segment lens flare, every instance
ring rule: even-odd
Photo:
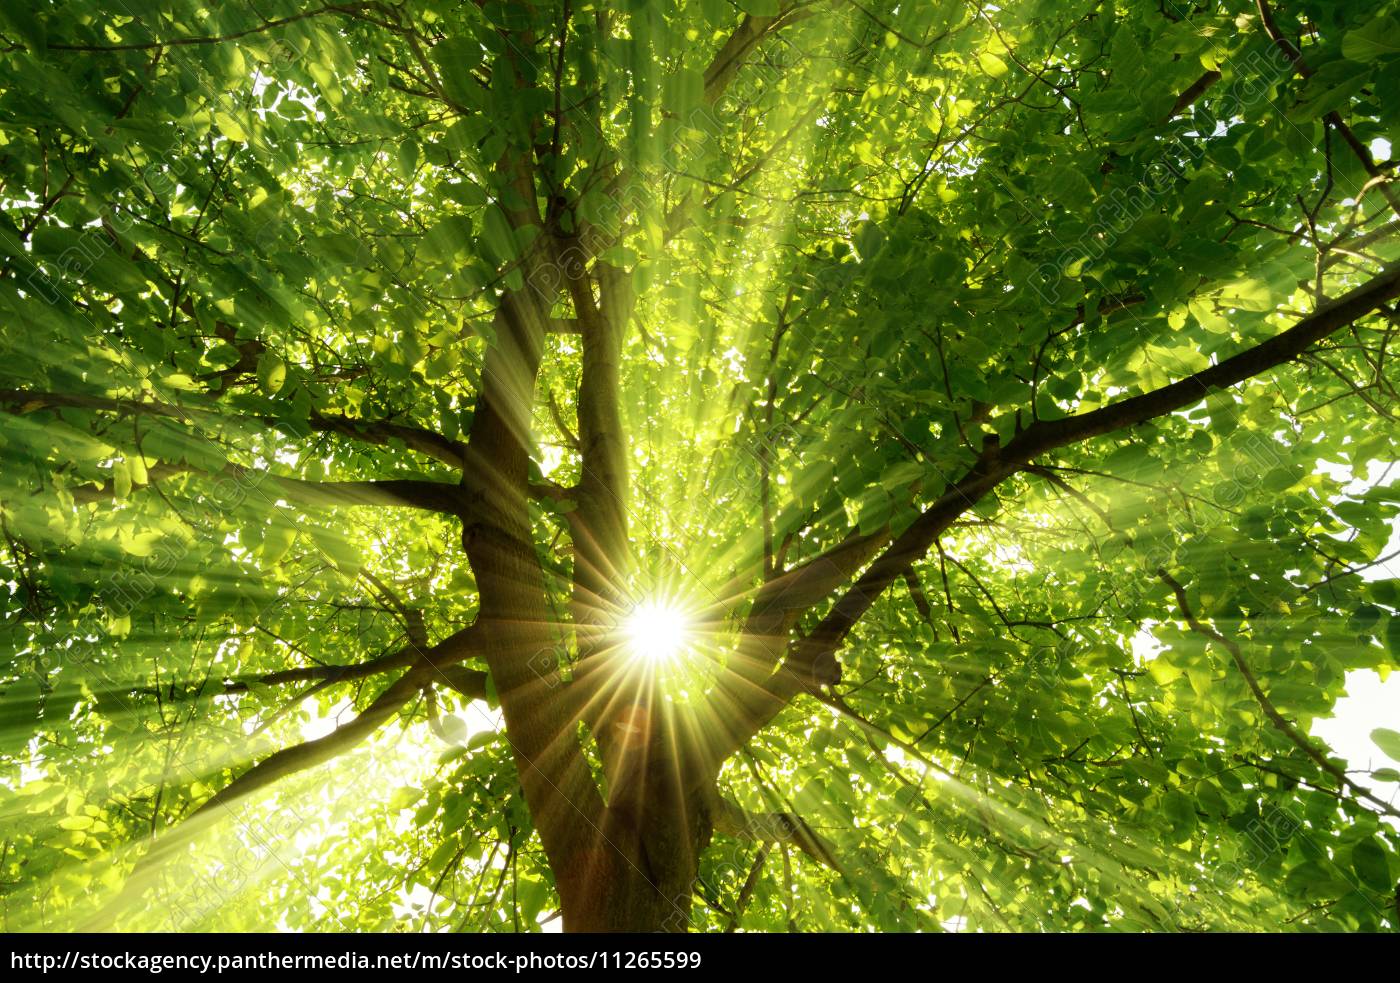
[[[629,653],[636,659],[658,666],[673,663],[681,656],[687,646],[690,633],[689,621],[684,612],[678,608],[662,602],[647,601],[638,604],[628,616],[624,624],[624,632]]]

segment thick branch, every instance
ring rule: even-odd
[[[1019,433],[1005,448],[989,440],[975,464],[916,519],[842,596],[814,630],[797,645],[780,668],[762,684],[737,693],[741,718],[732,725],[729,744],[723,748],[726,755],[736,750],[773,717],[797,693],[830,683],[835,651],[878,596],[929,550],[936,539],[988,492],[1044,454],[1189,407],[1214,390],[1229,388],[1297,357],[1313,345],[1400,295],[1400,264],[1393,264],[1368,282],[1326,304],[1282,333],[1185,379],[1097,410],[1053,421],[1039,421]],[[788,651],[785,642],[777,651]]]
[[[482,671],[463,666],[454,666],[442,670],[436,675],[434,682],[448,687],[470,700],[487,700],[487,688],[488,674]]]
[[[392,479],[337,481],[311,481],[277,476],[231,464],[223,473],[253,487],[266,484],[269,490],[299,504],[340,506],[347,505],[402,506],[461,516],[464,511],[463,498],[456,483],[421,479]]]
[[[278,476],[236,465],[229,465],[220,472],[205,472],[186,464],[157,464],[147,470],[147,484],[153,484],[184,474],[205,474],[231,479],[247,490],[260,490],[268,498],[280,497],[303,505],[322,506],[346,506],[355,505],[412,507],[457,516],[465,511],[463,499],[456,484],[425,479],[396,479],[317,482]],[[74,501],[81,503],[112,501],[117,494],[114,479],[109,479],[99,486],[85,486],[73,490]]]
[[[474,636],[477,630],[469,625],[425,651],[407,650],[412,667],[351,721],[341,725],[324,737],[280,750],[249,769],[200,806],[191,817],[228,804],[284,777],[328,760],[352,748],[386,721],[422,689],[477,651]],[[368,666],[403,658],[406,653],[402,652],[361,665]]]
[[[464,513],[464,501],[456,484],[425,479],[399,479],[332,481],[310,481],[279,476],[237,465],[229,465],[219,472],[205,472],[187,464],[158,464],[147,469],[147,484],[153,484],[184,474],[199,474],[235,480],[242,489],[261,492],[267,499],[284,498],[302,505],[323,506],[349,506],[354,505],[411,507],[457,516]],[[75,502],[86,503],[114,500],[116,493],[115,481],[110,478],[100,486],[75,488],[73,495]]]
[[[360,663],[305,666],[290,668],[257,675],[239,677],[225,683],[222,692],[227,693],[247,692],[256,686],[269,686],[295,682],[313,681],[331,683],[337,683],[356,680],[410,665],[413,660],[416,649],[410,647]]]
[[[576,720],[566,711],[553,670],[544,672],[556,643],[543,572],[533,538],[530,513],[529,467],[532,438],[532,407],[552,298],[528,290],[505,293],[495,318],[494,342],[487,352],[466,455],[463,488],[475,505],[472,519],[463,522],[463,542],[480,594],[480,619],[486,634],[483,655],[494,679],[525,795],[546,851],[558,870],[588,848],[604,806],[578,742]],[[552,277],[536,278],[540,268],[558,257],[532,254],[526,258],[526,283],[556,282]]]
[[[106,906],[99,919],[109,920],[134,904],[148,885],[154,870],[241,799],[267,787],[281,779],[324,763],[352,749],[384,724],[426,686],[452,672],[459,662],[478,652],[477,628],[470,626],[456,632],[428,650],[415,652],[412,666],[354,718],[323,737],[280,750],[252,766],[207,800],[177,826],[165,833],[137,863],[117,898]],[[393,656],[363,664],[369,667],[399,656]],[[461,682],[466,686],[471,676],[463,672]]]
[[[379,445],[386,445],[399,440],[409,449],[433,458],[451,467],[461,469],[466,445],[460,441],[450,440],[438,433],[421,428],[382,421],[368,421],[335,415],[312,414],[306,422],[312,430],[334,434],[358,441]],[[264,420],[268,424],[274,421]]]
[[[272,417],[258,417],[230,414],[206,407],[191,407],[162,402],[83,394],[6,389],[0,389],[0,409],[18,415],[37,411],[67,407],[110,412],[122,416],[150,416],[189,421],[198,416],[212,416],[223,422],[256,424],[260,427],[284,425],[287,421]],[[311,414],[305,422],[308,430],[333,434],[366,443],[385,445],[399,440],[408,448],[460,469],[465,445],[426,429],[383,421],[362,420],[331,414]]]
[[[1202,75],[1189,87],[1179,95],[1172,108],[1168,118],[1173,118],[1192,105],[1222,77],[1220,72],[1213,70],[1209,70]]]
[[[834,870],[840,871],[841,867],[831,847],[800,816],[787,812],[749,813],[728,800],[720,799],[715,820],[715,831],[739,838],[762,843],[781,843],[795,845],[814,860]]]
[[[150,850],[136,864],[118,895],[100,912],[90,928],[110,927],[110,922],[136,905],[141,895],[150,885],[157,869],[220,816],[220,811],[228,811],[236,801],[270,785],[280,779],[323,763],[352,749],[402,708],[423,686],[427,668],[419,667],[405,673],[354,719],[321,738],[280,750],[252,767],[207,800],[187,818],[156,841]]]
[[[191,817],[220,808],[270,785],[280,779],[323,763],[353,748],[396,713],[422,688],[431,671],[426,667],[419,667],[405,673],[351,721],[341,725],[326,736],[280,750],[264,759],[223,788],[199,807]]]
[[[570,529],[574,544],[574,567],[571,609],[579,637],[580,658],[585,661],[606,632],[623,600],[619,587],[627,582],[628,536],[628,450],[620,409],[623,321],[607,316],[594,298],[592,278],[580,270],[569,272],[567,283],[584,335],[577,406],[578,436],[581,459],[580,480],[575,490],[578,507],[570,516]]]
[[[753,50],[769,35],[782,27],[810,16],[810,11],[798,9],[798,4],[791,4],[776,16],[758,16],[746,15],[712,59],[704,74],[704,97],[707,102],[714,103],[722,96]]]

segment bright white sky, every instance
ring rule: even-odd
[[[1359,670],[1347,674],[1346,683],[1348,696],[1337,702],[1335,717],[1314,722],[1312,733],[1325,741],[1354,768],[1400,767],[1400,762],[1388,758],[1370,741],[1369,733],[1379,726],[1400,730],[1400,672],[1393,673],[1383,684],[1375,671]],[[1394,794],[1400,787],[1392,783],[1381,787]]]
[[[1310,732],[1324,741],[1354,769],[1361,768],[1400,767],[1400,763],[1386,758],[1370,739],[1370,732],[1379,727],[1400,730],[1400,671],[1392,672],[1386,681],[1382,683],[1378,673],[1370,670],[1358,670],[1346,674],[1347,696],[1337,702],[1333,718],[1316,720]],[[1379,797],[1392,801],[1400,797],[1400,786],[1395,783],[1372,783],[1364,773],[1352,776],[1359,784],[1367,786]],[[1381,480],[1387,469],[1382,461],[1371,461],[1365,479],[1357,481],[1347,488],[1348,493],[1362,491]],[[1364,572],[1360,576],[1369,581],[1400,577],[1400,557]],[[1400,519],[1392,520],[1392,535],[1382,556],[1400,550]],[[1347,469],[1325,465],[1320,469],[1342,478],[1348,474]],[[1391,470],[1389,480],[1396,481],[1396,470]]]

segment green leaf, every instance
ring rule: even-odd
[[[259,552],[265,562],[269,564],[275,564],[283,558],[290,548],[296,538],[296,530],[291,527],[278,524],[271,527],[265,531],[263,539]]]
[[[886,469],[880,476],[879,484],[887,490],[894,490],[905,486],[920,479],[923,475],[924,467],[917,462],[910,461],[895,464]]]
[[[270,352],[264,352],[259,358],[257,365],[257,374],[259,385],[268,396],[275,396],[280,392],[286,380],[287,372],[285,363],[276,355]]]
[[[364,557],[357,545],[340,535],[313,526],[311,532],[313,541],[320,550],[341,573],[349,577],[357,576],[364,563]]]
[[[479,98],[482,89],[472,72],[482,62],[483,50],[474,39],[459,37],[450,37],[431,48],[431,58],[438,70],[446,95],[460,104],[473,105]]]
[[[1351,856],[1352,869],[1363,884],[1376,890],[1388,893],[1396,886],[1390,875],[1387,850],[1374,835],[1360,841],[1352,847]]]
[[[1385,728],[1378,728],[1371,731],[1370,737],[1374,744],[1388,757],[1400,763],[1400,732]]]
[[[437,185],[437,193],[466,207],[476,207],[487,203],[487,196],[481,188],[469,181],[447,182]]]
[[[412,786],[405,786],[396,790],[387,803],[388,808],[398,810],[409,808],[423,797],[423,789]]]
[[[1190,838],[1196,829],[1198,820],[1195,800],[1181,791],[1174,790],[1167,792],[1162,801],[1163,812],[1171,823],[1172,842],[1180,843]]]
[[[485,211],[483,243],[498,263],[507,263],[516,258],[518,251],[514,232],[504,211],[497,205],[491,205]]]
[[[1000,78],[1008,73],[1008,67],[1002,59],[996,55],[989,52],[983,52],[978,57],[980,66],[983,72],[995,79]]]
[[[232,141],[245,144],[248,140],[248,135],[240,122],[228,112],[218,110],[214,115],[214,122],[220,133]]]
[[[466,743],[467,750],[475,750],[496,743],[500,736],[499,732],[492,730],[482,730],[472,735]]]
[[[6,23],[31,51],[42,51],[47,45],[47,33],[46,26],[29,5],[21,4],[0,4],[0,15]]]
[[[129,496],[132,488],[132,472],[130,464],[125,459],[115,463],[113,467],[113,494],[118,501],[126,500]]]
[[[684,122],[689,123],[692,112],[703,104],[704,81],[703,73],[697,69],[683,68],[673,73],[666,83],[666,98],[669,110]]]
[[[1400,20],[1390,16],[1381,16],[1373,19],[1361,28],[1347,32],[1342,38],[1342,54],[1350,60],[1367,64],[1377,59],[1400,55]]]
[[[397,165],[400,176],[406,180],[412,178],[418,167],[421,149],[417,141],[410,139],[401,142],[398,150]]]

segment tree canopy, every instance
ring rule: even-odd
[[[1321,0],[621,0],[258,2],[39,0],[0,7],[0,709],[0,890],[5,928],[497,930],[903,930],[1396,929],[1398,732],[1377,729],[1375,760],[1345,761],[1310,733],[1358,669],[1389,673],[1400,656],[1400,581],[1383,573],[1400,490],[1395,484],[1400,201],[1389,140],[1400,127],[1400,3]]]

